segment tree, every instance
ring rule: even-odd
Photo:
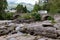
[[[16,8],[16,9],[18,13],[22,13],[23,11],[23,5],[18,4]]]
[[[27,13],[27,10],[26,5],[24,8],[23,5],[18,4],[16,8],[17,12],[20,13]]]
[[[4,11],[7,7],[7,5],[8,5],[6,0],[0,0],[0,19],[3,19],[3,14],[6,12]]]
[[[7,7],[7,1],[5,0],[0,0],[0,13],[3,13],[4,11]]]
[[[51,13],[56,13],[60,12],[60,0],[48,0],[47,7],[46,5],[46,10],[47,10]]]
[[[41,8],[38,4],[35,4],[33,10],[33,12],[37,12],[42,9]]]
[[[28,9],[27,11],[26,5],[23,9],[24,13],[27,13]]]

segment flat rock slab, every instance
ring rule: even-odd
[[[2,36],[1,35],[0,40],[60,40],[60,39],[55,39],[43,37],[38,36],[40,37],[36,36],[34,36],[27,34],[21,34],[23,35],[18,34],[14,34],[12,35],[6,35],[8,36],[4,35],[6,36]]]
[[[26,24],[25,27],[20,28],[20,31],[23,32],[28,33],[33,35],[37,34],[35,35],[42,35],[46,37],[53,38],[57,38],[59,33],[60,36],[60,34],[57,30],[56,27],[48,26],[49,27],[44,27],[42,26],[42,22],[35,22],[37,23]],[[40,25],[39,26],[39,24],[40,24]]]
[[[37,40],[60,40],[60,39],[56,39],[46,38],[41,38]]]
[[[21,35],[17,34],[12,34],[14,35],[10,35],[3,37],[5,36],[0,37],[0,40],[34,40],[35,36],[33,36],[25,34]]]

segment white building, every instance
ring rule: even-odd
[[[41,10],[37,12],[40,14],[45,14],[49,13],[45,10]]]

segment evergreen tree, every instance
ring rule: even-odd
[[[0,19],[3,19],[3,14],[5,14],[5,11],[3,11],[7,8],[7,4],[8,5],[6,0],[0,0]]]
[[[18,13],[22,13],[23,11],[23,5],[18,4],[16,8],[17,12]]]
[[[37,12],[42,9],[41,8],[38,4],[35,4],[33,10],[33,12]]]
[[[50,13],[56,13],[60,12],[60,0],[48,0],[48,2],[46,8]]]
[[[4,11],[7,7],[7,1],[5,0],[0,0],[0,13],[3,13]]]
[[[24,8],[23,5],[18,4],[16,8],[17,12],[20,13],[27,13],[28,9],[27,11],[26,5]]]
[[[24,13],[27,13],[28,9],[27,11],[26,5],[23,9]]]

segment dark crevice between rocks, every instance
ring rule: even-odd
[[[46,16],[45,15],[44,20],[49,20],[47,19],[51,16]]]
[[[41,25],[44,27],[55,27],[52,25]]]
[[[31,33],[30,31],[30,35],[34,35],[34,34],[33,30]]]

